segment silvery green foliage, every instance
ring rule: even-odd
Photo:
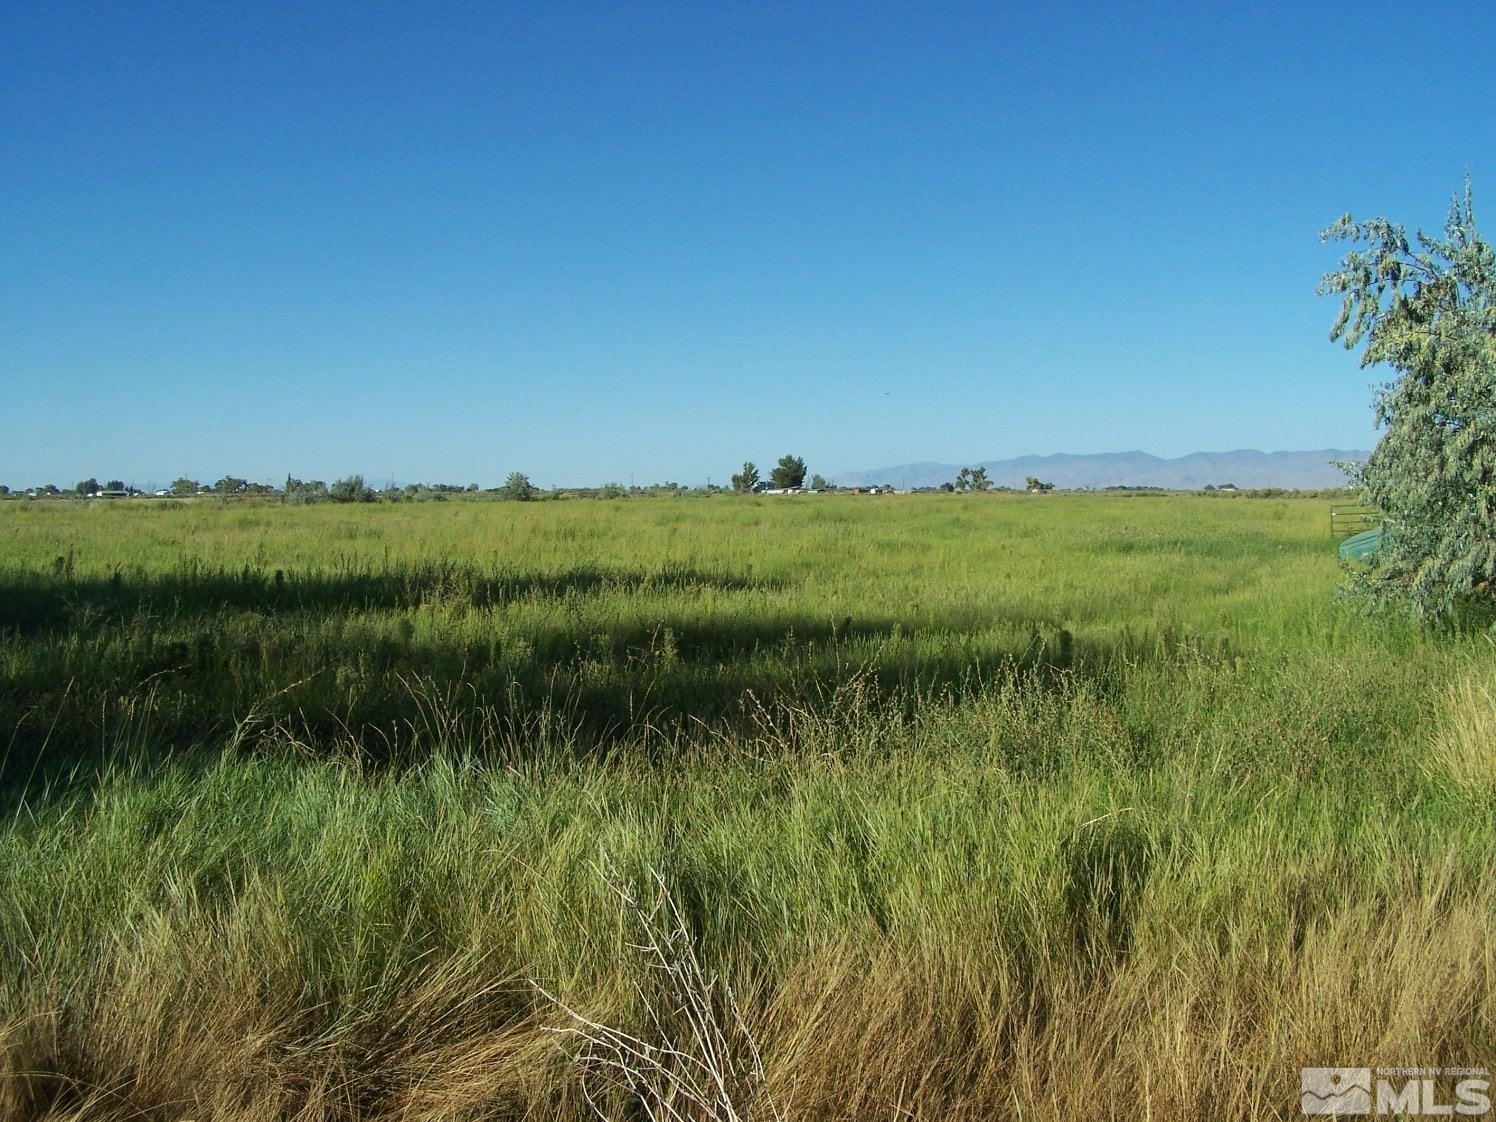
[[[1496,257],[1476,229],[1468,180],[1463,195],[1453,201],[1442,238],[1418,231],[1411,242],[1403,227],[1382,219],[1359,223],[1347,215],[1323,231],[1322,239],[1360,243],[1320,284],[1320,292],[1345,296],[1330,336],[1350,349],[1365,341],[1362,366],[1386,363],[1398,373],[1378,390],[1374,411],[1384,434],[1358,478],[1367,498],[1385,513],[1383,545],[1375,569],[1357,578],[1357,586],[1383,601],[1405,601],[1420,618],[1445,618],[1472,601],[1491,607],[1496,583],[1496,325]]]

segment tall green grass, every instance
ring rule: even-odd
[[[757,705],[785,698],[814,701],[853,677],[875,676],[889,698],[980,690],[1015,668],[1045,667],[1085,675],[1135,663],[1202,656],[1220,661],[1298,658],[1345,648],[1350,659],[1412,656],[1421,674],[1447,656],[1416,633],[1368,625],[1333,604],[1334,564],[1322,502],[1054,497],[595,502],[334,508],[0,506],[0,675],[0,725],[13,730],[7,766],[12,774],[111,751],[127,727],[147,730],[156,749],[212,741],[250,716],[276,720],[311,742],[351,733],[371,751],[388,754],[409,738],[414,692],[433,682],[455,704],[488,709],[519,725],[556,712],[586,725],[595,741],[619,740],[644,727],[740,727]]]
[[[1480,730],[1491,727],[1487,638],[1422,632],[1339,605],[1323,502],[1051,497],[439,505],[384,508],[0,509],[9,795],[0,847],[0,1116],[23,1118],[586,1118],[580,1073],[547,1029],[565,1022],[536,986],[596,1019],[646,1033],[658,1015],[626,916],[598,870],[612,866],[640,890],[660,871],[704,960],[730,981],[761,1051],[774,1102],[792,1118],[1296,1117],[1301,1064],[1469,1065],[1491,1056],[1495,847]],[[641,1109],[622,1095],[603,1104],[618,1119]]]

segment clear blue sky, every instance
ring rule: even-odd
[[[517,468],[539,483],[725,479],[738,463],[797,452],[824,473],[926,459],[960,462],[1028,453],[1369,447],[1371,376],[1326,338],[1335,309],[1313,289],[1337,255],[1316,233],[1344,210],[1436,226],[1466,172],[1474,177],[1478,213],[1496,216],[1496,4],[1261,5],[753,4],[410,5],[4,4],[0,23],[0,481],[16,485],[116,476],[140,483],[222,475],[497,482]]]

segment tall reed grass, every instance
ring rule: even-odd
[[[1364,619],[1332,601],[1334,570],[1318,504],[1103,500],[974,499],[824,507],[756,502],[379,508],[363,514],[221,508],[28,516],[3,523],[5,711],[14,721],[0,849],[0,1117],[22,1119],[576,1119],[662,1111],[669,1083],[589,1083],[592,1060],[555,1032],[585,1022],[693,1058],[685,999],[639,952],[638,901],[664,888],[702,982],[692,991],[719,1024],[733,1110],[794,1120],[1297,1117],[1299,1066],[1488,1064],[1494,1032],[1488,641]],[[148,653],[181,641],[188,658],[154,665]],[[726,1117],[677,1096],[681,1117]],[[373,537],[336,538],[342,519]]]

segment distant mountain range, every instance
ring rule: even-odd
[[[1023,488],[1029,475],[1063,488],[1102,488],[1112,486],[1158,487],[1168,489],[1192,489],[1230,484],[1243,488],[1278,487],[1300,489],[1342,486],[1347,482],[1344,473],[1329,463],[1336,460],[1365,461],[1369,452],[1337,449],[1266,452],[1247,449],[1219,453],[1197,452],[1169,460],[1140,451],[1081,455],[1059,454],[984,461],[970,466],[984,466],[994,485]],[[836,474],[833,481],[844,486],[887,484],[900,488],[935,486],[954,479],[962,465],[924,462]]]

